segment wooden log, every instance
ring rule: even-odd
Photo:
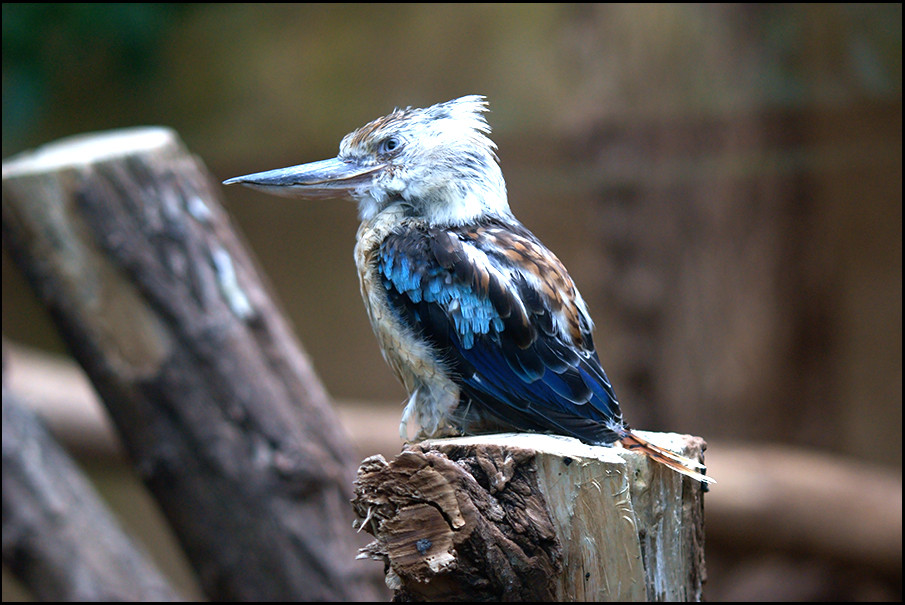
[[[143,549],[126,535],[115,518],[75,463],[46,430],[39,420],[6,385],[5,362],[2,394],[2,561],[38,599],[45,601],[174,601],[180,598]]]
[[[388,464],[382,456],[371,456],[360,465],[353,505],[360,519],[358,525],[376,537],[359,555],[385,561],[388,586],[396,591],[396,600],[676,601],[701,600],[705,576],[703,546],[703,497],[701,485],[653,462],[641,454],[618,447],[589,446],[569,437],[529,434],[502,434],[427,441],[409,446]],[[641,433],[649,441],[697,458],[704,447],[702,439],[675,434]]]
[[[156,497],[197,572],[206,596],[216,600],[368,600],[380,596],[367,572],[353,561],[357,545],[347,505],[357,457],[330,407],[328,397],[219,202],[215,186],[200,161],[186,150],[173,132],[164,128],[140,128],[66,139],[3,162],[2,219],[4,244],[48,310],[68,345],[101,396],[141,477]]]
[[[864,566],[890,576],[902,570],[902,477],[900,469],[880,467],[826,452],[782,445],[708,440],[708,473],[719,478],[719,485],[707,497],[707,544],[752,552],[814,557],[842,566]],[[10,368],[5,379],[44,420],[57,439],[78,456],[119,456],[119,446],[82,371],[71,362],[12,343],[3,343]],[[390,458],[398,449],[399,408],[397,402],[335,402],[353,441],[364,451],[383,452]]]

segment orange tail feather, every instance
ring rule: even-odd
[[[708,484],[716,483],[714,479],[703,473],[707,469],[703,464],[651,443],[628,430],[619,431],[620,441],[624,448],[639,450],[652,459],[684,475]]]

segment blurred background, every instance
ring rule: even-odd
[[[2,4],[3,157],[73,134],[141,125],[171,126],[218,179],[335,156],[342,135],[396,107],[428,105],[466,94],[485,94],[513,210],[567,265],[595,317],[597,349],[633,427],[696,434],[708,440],[712,475],[720,482],[708,495],[708,600],[901,600],[902,340],[902,6],[893,5],[551,5]],[[352,203],[289,201],[231,187],[223,200],[262,266],[362,454],[399,452],[397,428],[404,392],[383,362],[363,311],[351,253],[358,221]],[[159,536],[155,511],[115,449],[91,443],[101,439],[77,421],[56,424],[132,530]],[[66,353],[49,320],[4,252],[2,275],[2,334],[14,344],[58,355]],[[898,551],[881,555],[799,533],[800,517],[819,516],[824,506],[843,521],[894,513],[899,522],[872,531],[897,534]],[[150,545],[163,566],[190,595],[196,590],[171,544]],[[757,482],[760,462],[767,477],[792,477],[780,496]],[[821,501],[821,484],[836,480],[835,469],[848,489]],[[2,598],[25,598],[4,568]],[[805,490],[799,475],[817,482]]]

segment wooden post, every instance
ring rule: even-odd
[[[64,449],[59,446],[40,421],[7,386],[6,357],[4,345],[2,400],[2,561],[40,601],[182,601],[142,548],[126,535],[113,515]]]
[[[505,434],[428,441],[411,445],[388,464],[381,455],[368,458],[360,465],[353,504],[360,519],[359,525],[377,538],[359,555],[386,562],[387,583],[401,600],[700,601],[705,577],[703,546],[703,486],[650,460],[642,454],[621,448],[590,446],[571,438],[531,434]],[[702,439],[683,435],[639,432],[646,440],[698,459],[705,445]]]
[[[174,132],[164,128],[139,128],[70,138],[4,161],[2,184],[3,243],[51,314],[65,341],[99,392],[138,471],[161,506],[197,572],[205,594],[213,600],[372,600],[380,596],[367,572],[353,560],[357,545],[347,505],[357,457],[328,402],[328,397],[218,199],[217,189],[201,162],[186,150]]]

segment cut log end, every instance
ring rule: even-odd
[[[360,556],[385,561],[388,583],[400,600],[700,600],[704,578],[703,537],[703,499],[701,485],[649,460],[640,453],[617,447],[589,446],[571,438],[531,434],[505,434],[435,440],[412,444],[389,463],[381,457],[366,458],[359,470],[353,505],[360,519],[356,524],[376,537]],[[697,460],[705,444],[700,438],[674,434],[642,433],[647,440]]]
[[[177,134],[167,127],[155,126],[138,127],[77,135],[61,139],[11,157],[3,162],[3,179],[30,174],[51,173],[57,170],[91,165],[124,156],[133,155],[139,151],[149,151],[180,143]]]

